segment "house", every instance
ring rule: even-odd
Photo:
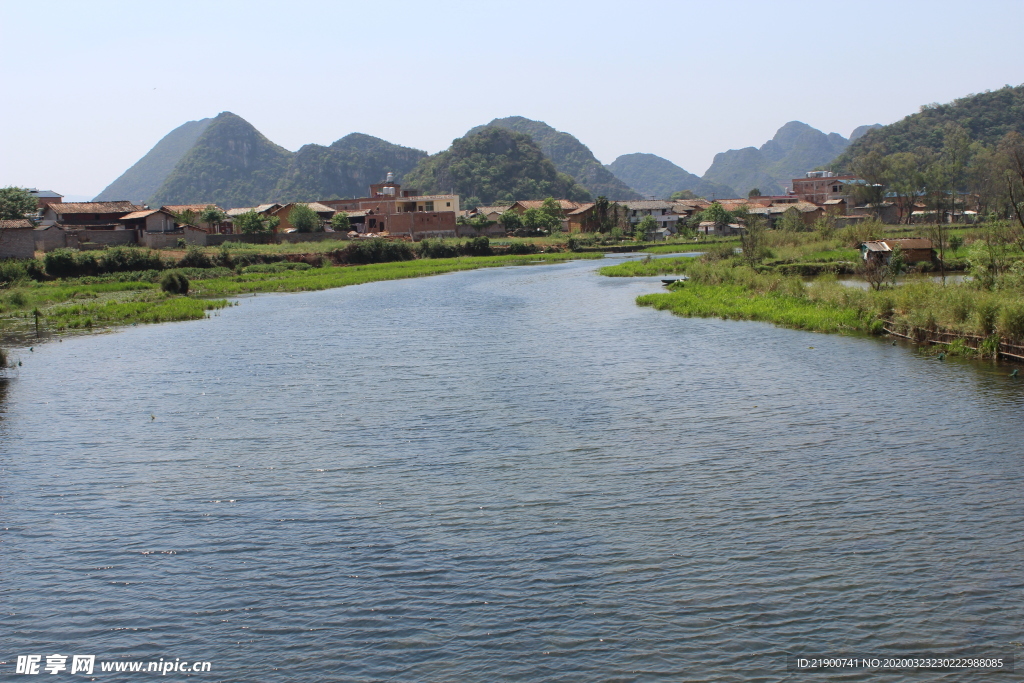
[[[565,214],[565,218],[563,222],[564,229],[566,233],[583,232],[591,232],[595,230],[597,217],[595,211],[596,203],[583,203],[575,209]]]
[[[47,225],[40,224],[35,226],[34,235],[35,251],[48,252],[58,248],[63,248],[67,246],[66,231],[55,224]]]
[[[191,224],[204,229],[208,233],[220,233],[231,226],[227,221],[220,221],[214,222],[202,221],[200,217],[204,210],[211,206],[222,213],[226,213],[220,207],[213,204],[192,204],[190,205],[168,205],[160,207],[174,214],[180,214],[187,211],[191,211],[195,215],[195,219]]]
[[[128,201],[112,201],[110,202],[86,202],[52,203],[46,205],[43,210],[41,223],[45,225],[57,224],[69,229],[117,229],[120,225],[120,221],[125,215],[146,209],[145,207],[135,205]]]
[[[63,196],[50,190],[28,189],[29,193],[35,197],[37,201],[37,205],[40,210],[44,209],[47,205],[62,202]]]
[[[863,179],[853,175],[840,176],[828,171],[811,171],[806,173],[805,177],[792,180],[792,194],[801,200],[818,204],[824,204],[827,200],[843,198],[849,194],[849,185],[866,183]]]
[[[735,223],[726,225],[722,225],[712,221],[701,221],[698,226],[696,234],[706,236],[731,236],[740,234],[745,230],[744,226]]]
[[[35,247],[34,226],[33,222],[27,219],[14,219],[12,220],[0,220],[0,259],[14,258],[21,259],[30,259],[34,257]]]
[[[460,213],[459,195],[418,195],[415,190],[403,190],[399,184],[392,182],[390,173],[388,181],[371,185],[369,198],[318,200],[318,204],[349,214],[352,225],[358,234],[386,234],[407,236],[414,240],[430,237],[453,237],[458,235],[457,217]],[[353,216],[361,213],[361,221],[353,220]]]
[[[877,261],[888,263],[894,248],[898,245],[902,252],[904,261],[911,264],[921,262],[931,262],[935,259],[933,245],[930,240],[918,238],[905,238],[901,239],[889,239],[870,241],[862,243],[860,248],[862,257],[865,261]]]
[[[281,220],[276,230],[279,232],[295,232],[297,229],[289,222],[288,218],[294,208],[300,204],[307,206],[313,210],[317,215],[319,219],[321,227],[326,226],[337,211],[333,208],[317,202],[310,203],[290,203],[271,211],[271,214],[276,216]]]
[[[121,222],[126,229],[134,229],[141,232],[156,233],[162,233],[173,232],[177,229],[175,215],[165,207],[160,209],[145,209],[127,214],[121,218]]]
[[[797,200],[795,201],[773,204],[769,206],[747,206],[747,211],[752,215],[760,216],[768,221],[769,227],[775,228],[782,217],[789,211],[793,211],[798,214],[804,226],[809,227],[813,225],[817,219],[823,215],[825,211],[823,207],[807,202]]]
[[[640,200],[634,201],[617,202],[626,209],[626,215],[630,224],[635,225],[641,222],[645,217],[650,216],[657,222],[659,228],[667,229],[674,234],[677,230],[677,223],[680,217],[675,213],[673,204],[667,201],[659,200]]]
[[[542,209],[545,200],[520,200],[515,202],[506,209],[508,211],[513,211],[521,214],[530,209]],[[564,214],[580,208],[582,204],[574,201],[563,199],[557,199],[556,201]]]
[[[228,215],[228,223],[221,226],[220,228],[223,233],[230,234],[238,232],[234,226],[234,219],[253,210],[258,214],[268,216],[274,211],[280,208],[283,205],[276,203],[258,205],[255,207],[244,207],[228,209],[225,213]]]
[[[826,212],[834,216],[846,216],[848,211],[848,201],[844,198],[826,200],[822,205]]]

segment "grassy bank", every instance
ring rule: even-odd
[[[239,274],[223,268],[189,269],[191,288],[188,297],[164,293],[147,273],[124,273],[46,282],[21,281],[0,291],[0,331],[16,334],[34,331],[37,310],[42,329],[58,332],[128,324],[200,319],[210,311],[225,307],[229,303],[222,298],[248,293],[313,291],[379,281],[428,276],[471,269],[540,263],[554,263],[583,258],[597,258],[601,256],[559,253],[519,256],[462,257],[445,259],[424,259],[356,266],[286,269],[245,267]],[[220,277],[200,278],[206,272]]]
[[[809,282],[796,274],[804,264],[852,262],[859,266],[850,235],[773,235],[767,256],[752,266],[740,256],[718,248],[698,258],[647,259],[601,268],[600,274],[619,277],[688,274],[689,282],[672,286],[669,292],[640,296],[636,303],[684,316],[763,321],[790,328],[830,333],[894,334],[935,345],[936,352],[992,357],[1024,357],[1024,256],[1015,245],[1005,244],[997,273],[987,272],[986,259],[980,249],[986,236],[980,228],[973,228],[979,241],[964,247],[974,280],[947,284],[922,277],[901,277],[898,287],[889,282],[874,290],[845,286],[835,276],[841,269],[827,270]],[[779,256],[785,256],[787,269],[779,267]]]

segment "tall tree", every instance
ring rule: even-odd
[[[206,223],[213,228],[219,230],[219,226],[227,218],[226,214],[214,205],[208,205],[199,213],[199,221]]]
[[[36,198],[26,189],[12,186],[0,188],[0,220],[8,220],[23,219],[36,212],[38,204]]]
[[[886,183],[896,197],[899,217],[899,221],[907,224],[911,223],[915,203],[922,193],[923,179],[920,167],[920,159],[912,152],[902,152],[889,156],[885,177]]]
[[[302,203],[298,203],[293,206],[288,215],[288,221],[299,233],[308,233],[322,231],[322,226],[318,215],[308,204]]]

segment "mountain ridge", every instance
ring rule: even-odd
[[[164,182],[184,155],[188,152],[213,120],[213,118],[206,118],[195,121],[189,121],[168,133],[142,157],[97,195],[92,201],[128,200],[140,205],[151,197]]]
[[[588,147],[571,134],[557,130],[545,122],[529,119],[520,115],[494,119],[489,123],[472,128],[465,135],[472,135],[488,127],[498,127],[529,135],[559,172],[568,174],[589,191],[593,197],[602,196],[615,200],[641,199],[642,195],[605,168],[596,158]]]
[[[662,157],[647,153],[633,153],[621,155],[605,167],[622,181],[644,195],[662,199],[669,199],[672,194],[679,191],[689,190],[698,196],[721,198],[736,197],[735,191],[729,186],[706,182],[701,177],[691,173]]]
[[[772,139],[764,143],[760,148],[748,147],[737,150],[733,149],[716,155],[712,164],[703,176],[703,181],[728,185],[744,198],[751,189],[758,188],[765,196],[782,194],[793,178],[801,177],[808,170],[829,163],[845,150],[849,143],[847,139],[836,133],[827,134],[802,122],[790,121],[778,129]]]

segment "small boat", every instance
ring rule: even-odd
[[[662,279],[662,283],[666,286],[670,285],[677,282],[683,282],[689,280],[689,277],[685,275],[678,276],[680,277],[669,279]]]

